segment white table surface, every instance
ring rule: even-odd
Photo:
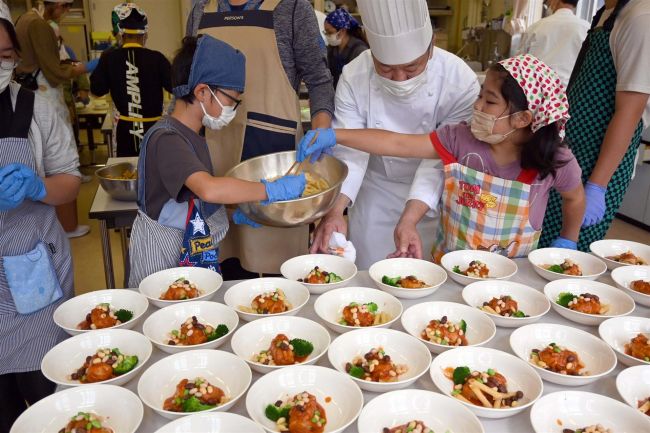
[[[89,212],[95,218],[104,213],[127,212],[137,211],[138,207],[136,201],[122,201],[113,199],[99,184]],[[122,162],[131,162],[137,165],[138,157],[122,157],[120,158],[109,158],[107,161],[107,165],[116,164]]]
[[[616,375],[625,368],[620,363],[609,375],[591,384],[580,387],[564,387],[544,381],[544,394],[550,393],[566,389],[573,389],[601,394],[623,402],[615,387]],[[517,415],[499,420],[479,419],[487,433],[520,433],[533,432],[530,420],[530,408]],[[431,301],[450,301],[464,304],[461,295],[462,286],[448,279],[446,283],[431,296],[416,300],[401,300],[405,309],[417,303]],[[541,291],[547,282],[536,274],[526,259],[516,259],[520,271],[511,280],[531,286]],[[144,419],[137,433],[152,433],[170,421],[160,416],[144,405]],[[554,323],[568,325],[591,333],[597,336],[597,327],[584,326],[564,319],[551,309],[538,323]],[[513,329],[497,327],[496,336],[485,346],[510,353],[509,336]],[[366,270],[361,272],[350,282],[349,287],[375,287]],[[313,307],[317,295],[312,295],[309,301],[297,315],[319,322]],[[411,388],[421,389],[438,392],[427,371]],[[245,406],[245,395],[231,408],[230,412],[248,416]],[[223,303],[224,292],[238,281],[225,282],[212,300]],[[154,347],[153,353],[147,364],[150,365],[168,355]],[[650,315],[650,309],[639,305],[631,315],[647,317]],[[141,373],[138,373],[125,387],[137,394],[137,384]],[[363,391],[364,404],[380,394]],[[332,368],[327,357],[323,356],[316,365]],[[356,420],[344,433],[358,433]],[[614,285],[607,272],[599,281]],[[231,351],[229,342],[220,347],[219,350]],[[397,321],[392,328],[402,331],[401,321]],[[262,376],[258,373],[253,372],[253,383]],[[157,309],[150,306],[145,318]],[[333,340],[339,335],[330,331]],[[141,324],[134,329],[141,331]],[[240,320],[240,325],[247,323]]]

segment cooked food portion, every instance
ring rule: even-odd
[[[640,333],[629,342],[630,343],[625,344],[625,353],[628,355],[646,362],[650,362],[650,341],[645,334]]]
[[[172,283],[169,287],[160,297],[161,300],[176,301],[196,298],[202,295],[202,291],[197,288],[195,284],[194,284],[182,277]]]
[[[362,380],[374,382],[394,382],[398,381],[400,376],[408,371],[408,366],[404,365],[400,365],[393,363],[391,357],[385,353],[383,347],[380,347],[372,349],[363,356],[357,356],[350,362],[345,365],[346,372],[352,376]]]
[[[468,267],[466,270],[462,271],[459,266],[455,266],[452,270],[456,273],[470,277],[477,278],[489,278],[489,269],[486,264],[476,260],[470,262]]]
[[[423,281],[418,279],[414,276],[410,275],[403,278],[401,276],[395,277],[389,277],[384,275],[382,278],[382,283],[395,287],[412,289],[425,288],[430,286]]]
[[[489,302],[484,302],[480,309],[489,313],[506,317],[512,317],[521,318],[528,317],[526,314],[518,309],[518,303],[510,296],[506,295],[498,298],[494,297]]]
[[[329,182],[322,177],[314,173],[304,172],[306,179],[306,185],[301,197],[307,197],[318,194],[330,188]]]
[[[244,312],[254,314],[279,314],[293,309],[293,306],[289,303],[283,290],[278,288],[273,291],[265,292],[255,297],[252,301],[250,307],[246,306],[239,306],[238,309]]]
[[[86,316],[85,320],[81,322],[77,325],[77,329],[82,330],[91,330],[108,328],[119,325],[132,319],[134,313],[125,309],[121,309],[117,310],[111,307],[109,303],[101,303],[91,310]]]
[[[576,429],[572,429],[566,428],[562,430],[562,433],[614,433],[611,429],[603,427],[600,423],[596,425],[592,425],[585,427]]]
[[[642,258],[637,256],[630,251],[613,256],[607,256],[606,258],[617,262],[629,265],[647,265],[647,262]]]
[[[388,427],[384,427],[382,433],[436,433],[424,424],[424,422],[418,420],[414,420],[402,425],[390,428]]]
[[[343,308],[341,320],[339,320],[339,324],[349,326],[366,327],[380,325],[389,322],[391,319],[387,313],[378,311],[378,307],[376,303],[372,302],[364,304],[360,304],[353,302]]]
[[[557,304],[575,311],[587,314],[596,315],[601,315],[606,314],[609,310],[609,305],[605,304],[601,304],[599,297],[597,295],[586,293],[579,295],[575,295],[569,292],[563,292],[558,295]]]
[[[58,431],[58,433],[113,433],[113,430],[103,425],[103,419],[96,414],[85,412],[78,412],[77,415],[73,416],[66,426]]]
[[[493,369],[489,369],[485,372],[475,371],[471,371],[469,367],[464,366],[454,368],[450,367],[445,370],[445,376],[454,382],[454,387],[451,395],[462,401],[476,405],[494,409],[517,407],[518,403],[523,397],[523,391],[509,392],[507,388],[507,381],[505,377]]]
[[[196,378],[191,382],[187,379],[183,379],[179,382],[173,395],[165,400],[163,406],[163,410],[175,412],[179,412],[188,413],[209,410],[225,403],[229,400],[225,395],[224,391],[218,387],[211,384],[204,378]]]
[[[175,345],[188,346],[201,344],[221,338],[229,332],[228,327],[224,324],[219,324],[216,328],[208,324],[203,324],[199,322],[196,316],[192,316],[185,321],[178,330],[172,330],[169,335],[168,345]]]
[[[138,363],[138,357],[134,355],[123,355],[118,348],[110,349],[98,349],[95,354],[87,357],[82,367],[70,375],[70,380],[78,381],[82,383],[92,383],[105,381],[127,373],[134,369]]]
[[[643,400],[639,400],[638,403],[638,409],[643,413],[649,416],[650,416],[650,397],[648,397]]]
[[[125,169],[123,172],[118,175],[106,174],[104,177],[108,179],[115,180],[133,180],[137,179],[137,170],[135,170]]]
[[[542,350],[533,349],[530,356],[530,362],[544,369],[557,373],[566,375],[579,376],[586,375],[586,372],[580,372],[584,368],[584,364],[580,360],[577,353],[569,350],[554,343],[551,343]]]
[[[635,291],[648,295],[650,295],[650,282],[642,280],[635,280],[630,283],[630,288]]]
[[[421,332],[421,338],[436,344],[452,346],[466,346],[468,343],[465,335],[467,328],[466,322],[462,320],[458,323],[454,323],[448,320],[447,316],[443,316],[440,320],[431,320],[425,329]]]
[[[327,422],[326,413],[324,409],[318,402],[315,396],[307,392],[303,392],[294,396],[279,400],[273,404],[269,404],[265,409],[265,414],[267,418],[276,423],[276,426],[279,432],[300,433],[323,433]]]
[[[309,272],[305,278],[297,280],[300,282],[311,284],[326,284],[335,283],[343,281],[343,279],[335,273],[322,270],[317,266]]]
[[[285,334],[278,334],[273,339],[268,350],[264,350],[252,356],[252,361],[266,365],[277,366],[283,366],[297,364],[305,361],[314,349],[313,344],[307,340],[295,338],[290,340]]]
[[[556,273],[574,276],[583,276],[582,272],[578,264],[567,258],[562,264],[556,265],[558,264],[551,265],[551,264],[541,266],[545,269]]]

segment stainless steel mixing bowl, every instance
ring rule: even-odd
[[[294,200],[277,202],[265,206],[258,202],[243,203],[238,206],[249,218],[263,225],[279,227],[291,227],[310,223],[324,216],[333,206],[340,192],[342,184],[348,173],[347,165],[332,156],[324,155],[322,159],[314,164],[306,162],[302,166],[303,171],[313,173],[325,179],[329,183],[330,188],[318,194]],[[270,179],[284,175],[295,161],[295,151],[288,151],[261,156],[244,161],[230,170],[226,175],[232,177],[250,181],[260,181],[260,179]]]
[[[107,166],[96,171],[96,174],[103,189],[114,199],[124,201],[137,201],[137,179],[118,179],[127,170],[133,171],[137,170],[137,165],[127,162],[120,163]]]

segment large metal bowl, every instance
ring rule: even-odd
[[[249,218],[263,225],[279,227],[291,227],[310,223],[324,216],[333,206],[340,192],[342,184],[348,173],[347,165],[332,156],[324,155],[322,159],[314,164],[305,161],[301,170],[315,174],[325,179],[329,183],[330,188],[318,194],[294,200],[276,202],[265,206],[258,202],[243,203],[238,206]],[[270,179],[284,175],[295,161],[295,151],[288,151],[266,155],[246,160],[233,168],[225,175],[245,180],[258,182],[262,179]]]
[[[96,174],[103,189],[114,199],[124,201],[137,201],[137,179],[118,179],[127,170],[133,171],[137,170],[137,165],[128,162],[116,163],[118,164],[109,165],[96,171]]]

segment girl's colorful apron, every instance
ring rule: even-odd
[[[582,169],[582,179],[585,183],[590,177],[598,159],[603,139],[615,110],[615,103],[617,75],[609,43],[610,34],[619,11],[628,2],[619,0],[619,4],[602,27],[596,27],[605,8],[599,11],[594,18],[592,27],[582,47],[568,87],[568,97],[571,117],[566,126],[566,140]],[[640,120],[624,157],[607,186],[606,201],[606,214],[600,223],[581,229],[578,245],[578,250],[587,251],[592,242],[603,239],[622,201],[630,182],[644,124]],[[540,243],[541,247],[548,247],[559,234],[562,224],[562,197],[555,191],[551,191],[545,216]]]
[[[534,199],[530,196],[531,184],[537,177],[537,170],[523,170],[515,181],[496,177],[463,165],[443,146],[434,132],[431,137],[434,146],[444,164],[445,180],[443,192],[441,222],[432,255],[437,263],[446,252],[465,249],[483,250],[497,253],[509,257],[523,257],[536,247],[540,233],[532,227],[529,221],[530,204]],[[478,155],[468,154],[465,159]]]

